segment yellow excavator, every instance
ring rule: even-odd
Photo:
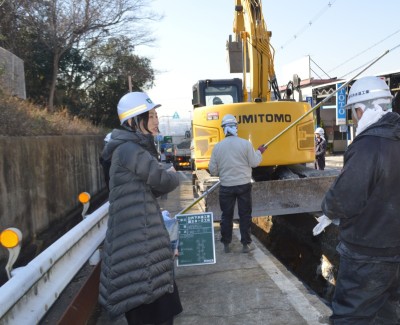
[[[208,80],[200,80],[193,87],[193,97],[192,102],[194,109],[192,127],[192,144],[194,152],[194,173],[196,185],[201,191],[205,191],[214,183],[219,181],[207,173],[208,163],[214,146],[224,138],[221,122],[223,116],[229,113],[235,116],[238,122],[238,135],[252,143],[254,148],[266,143],[292,124],[296,124],[281,135],[268,148],[259,167],[253,169],[253,177],[256,181],[253,185],[253,216],[277,215],[319,211],[322,198],[338,171],[318,171],[305,167],[306,163],[313,162],[315,157],[314,148],[314,114],[309,114],[303,117],[311,108],[308,102],[296,102],[292,100],[282,100],[274,70],[274,51],[270,43],[271,33],[267,28],[262,12],[261,0],[235,0],[235,16],[233,30],[236,39],[226,42],[229,53],[230,72],[243,72],[243,78]],[[214,190],[207,194],[206,205],[208,211],[218,211],[218,191]]]

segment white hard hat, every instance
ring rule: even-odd
[[[352,86],[349,92],[347,101],[346,108],[351,108],[351,105],[362,102],[373,100],[380,98],[385,98],[390,99],[393,97],[388,86],[385,81],[378,77],[373,76],[369,76],[358,79]]]
[[[232,124],[237,124],[237,120],[236,120],[235,116],[231,115],[232,114],[228,114],[224,116],[222,120],[221,125],[223,128],[225,125]]]
[[[121,124],[122,124],[127,120],[133,117],[137,116],[150,110],[162,106],[159,104],[154,104],[146,93],[142,92],[130,92],[122,97],[119,101],[117,106],[118,114]]]
[[[314,133],[316,134],[317,133],[321,135],[324,135],[324,131],[321,127],[317,127]]]

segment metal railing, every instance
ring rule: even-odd
[[[91,214],[84,217],[82,221],[54,243],[24,267],[13,270],[13,275],[0,289],[0,324],[37,324],[43,317],[59,296],[64,289],[97,249],[104,239],[107,227],[109,202],[107,202]]]

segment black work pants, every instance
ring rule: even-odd
[[[249,182],[248,184],[233,186],[220,186],[219,193],[219,199],[220,207],[222,212],[220,225],[221,231],[221,242],[228,244],[232,242],[233,220],[234,211],[236,200],[238,204],[239,223],[241,236],[241,242],[243,245],[252,243],[251,236],[252,201],[252,197],[251,190],[252,186]]]
[[[324,170],[325,168],[325,156],[316,156],[315,163],[314,162],[315,166],[315,169],[320,170]]]
[[[341,255],[340,259],[340,263],[335,291],[332,303],[333,313],[331,317],[335,325],[360,325],[377,324],[381,325],[388,324],[399,324],[399,320],[396,313],[396,307],[399,303],[400,293],[400,263],[369,260],[358,260]]]

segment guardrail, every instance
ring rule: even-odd
[[[104,239],[107,227],[109,202],[107,202],[91,214],[85,216],[84,220],[59,239],[24,267],[13,270],[13,276],[0,289],[0,323],[13,325],[18,324],[37,324],[57,299],[64,289],[97,249]]]

